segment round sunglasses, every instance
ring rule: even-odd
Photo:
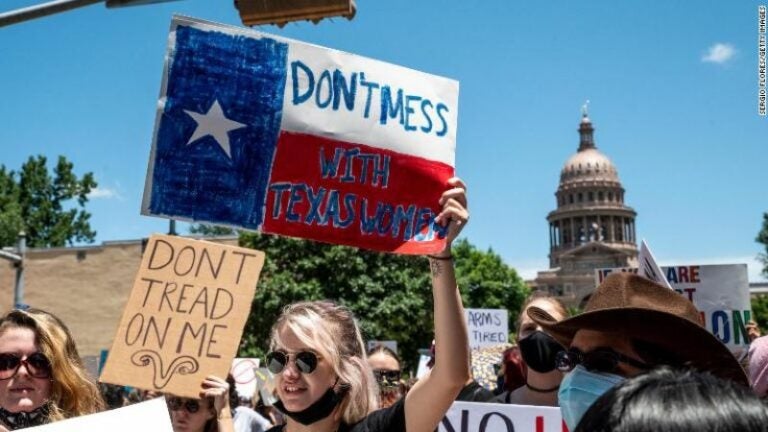
[[[33,377],[43,379],[50,378],[52,372],[50,362],[46,356],[40,352],[36,352],[27,356],[23,357],[17,354],[11,353],[0,353],[0,380],[7,380],[16,376],[21,365],[24,365],[28,374]]]
[[[565,351],[561,351],[556,354],[556,368],[562,372],[568,372],[572,370],[580,364],[590,371],[612,373],[618,371],[620,362],[625,363],[640,369],[646,370],[653,369],[650,365],[617,352],[609,348],[598,348],[587,353],[585,353],[578,349],[574,348]]]
[[[308,374],[313,372],[316,368],[320,357],[315,353],[308,351],[302,351],[290,354],[283,351],[274,351],[267,354],[266,359],[267,367],[270,372],[277,375],[283,371],[292,357],[295,366],[301,373]]]
[[[374,369],[373,374],[377,381],[380,386],[385,387],[392,387],[398,385],[401,377],[401,370],[394,370]]]
[[[176,397],[172,397],[167,399],[167,406],[171,411],[175,411],[179,410],[183,407],[185,410],[191,414],[197,413],[200,409],[200,403],[198,400],[190,399],[185,399]]]

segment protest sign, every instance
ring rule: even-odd
[[[260,251],[171,236],[154,235],[150,238],[105,366],[99,381],[158,391],[194,398],[198,397],[202,380],[211,373],[225,379],[237,350],[264,260],[264,254]]]
[[[530,406],[505,404],[466,402],[454,402],[439,425],[438,432],[569,432],[563,420],[559,407]]]
[[[260,359],[256,358],[235,358],[232,362],[232,366],[230,372],[235,382],[235,387],[239,397],[252,398],[256,391],[256,379],[255,370],[259,367]]]
[[[722,265],[686,265],[662,266],[661,271],[673,289],[693,302],[701,314],[701,321],[706,327],[711,332],[730,348],[739,357],[747,350],[749,343],[747,336],[746,324],[751,318],[751,309],[747,268],[747,264],[726,264]],[[596,268],[596,280],[598,284],[610,273],[619,271],[637,273],[637,268]]]
[[[258,368],[254,371],[256,379],[256,386],[260,397],[264,405],[269,406],[273,405],[277,400],[275,393],[274,378],[267,368]]]
[[[644,277],[668,288],[672,289],[663,272],[658,265],[650,249],[645,240],[642,240],[638,256],[639,268],[639,274]]]
[[[439,199],[453,173],[458,107],[458,82],[371,59],[253,31],[181,17],[173,17],[142,207],[142,214],[211,223],[383,251],[414,254],[435,253],[444,249],[446,229],[433,222],[440,210]]]
[[[472,349],[508,343],[508,311],[505,309],[465,309],[466,318],[468,327],[469,344]]]
[[[149,431],[154,432],[173,432],[171,421],[164,397],[160,397],[144,402],[133,404],[125,407],[94,414],[64,420],[41,426],[23,429],[28,432],[73,432],[96,431],[123,432]]]

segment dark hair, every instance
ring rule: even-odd
[[[700,372],[689,369],[683,370],[661,367],[643,375],[628,379],[602,395],[588,410],[574,432],[677,432],[700,431],[737,432],[768,432],[768,409],[749,389],[731,381],[718,378],[706,372]]]
[[[378,344],[367,352],[367,357],[371,357],[375,354],[381,353],[385,355],[389,356],[396,360],[399,366],[401,366],[401,360],[397,354],[391,349],[385,345],[381,344]]]

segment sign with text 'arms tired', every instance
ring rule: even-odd
[[[172,24],[142,209],[143,214],[210,223],[390,252],[418,254],[439,252],[444,246],[444,229],[433,222],[440,209],[438,201],[453,174],[458,105],[458,82],[367,58],[236,27],[225,26],[176,16]]]
[[[155,235],[150,238],[105,366],[99,381],[164,392],[197,399],[204,378],[211,374],[225,379],[236,354],[255,291],[258,278],[264,262],[264,254],[259,251],[172,236]]]

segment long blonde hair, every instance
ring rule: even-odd
[[[97,386],[89,379],[69,330],[60,319],[49,313],[38,309],[12,310],[0,319],[0,333],[12,328],[26,328],[32,330],[35,335],[35,341],[41,351],[50,361],[52,373],[51,378],[51,388],[49,398],[51,405],[49,416],[49,422],[98,412],[105,409],[105,404]]]
[[[334,371],[339,379],[339,385],[347,390],[342,405],[342,418],[345,424],[355,424],[379,407],[379,391],[371,370],[367,362],[362,336],[355,318],[351,311],[345,307],[329,301],[295,303],[285,307],[281,315],[272,327],[270,348],[274,350],[284,346],[279,337],[279,332],[286,327],[303,343],[320,354],[324,358],[329,359]]]

